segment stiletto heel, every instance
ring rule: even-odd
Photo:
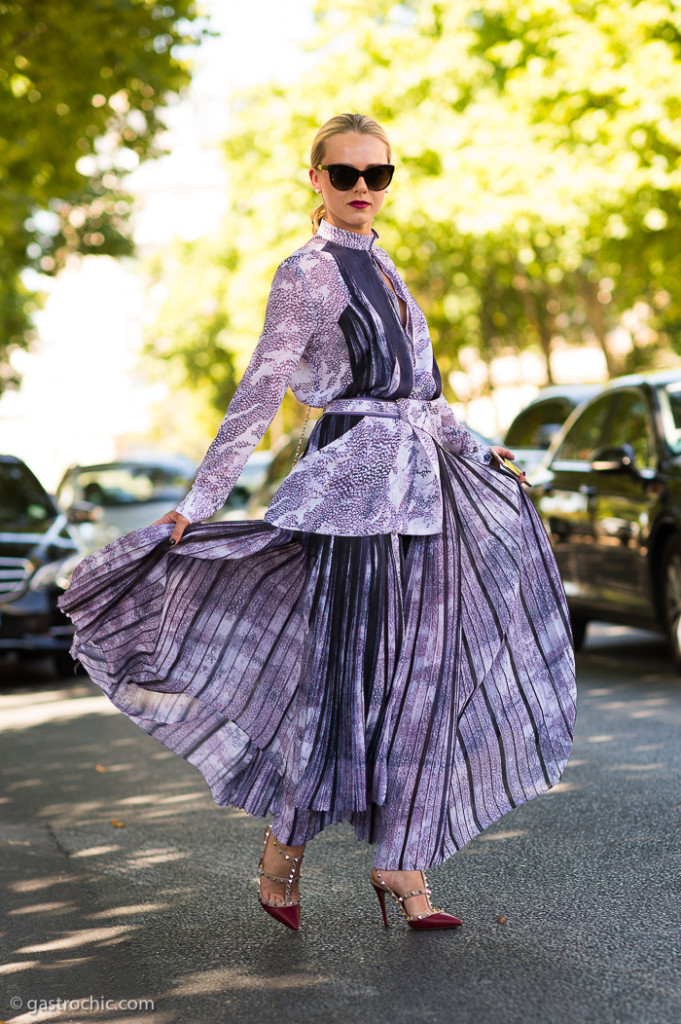
[[[430,902],[431,891],[428,887],[425,874],[421,871],[424,887],[401,894],[392,889],[383,878],[379,870],[374,868],[378,881],[373,878],[373,871],[370,880],[379,900],[385,926],[388,927],[388,923],[385,908],[385,894],[390,895],[406,919],[409,926],[416,929],[449,928],[462,926],[463,922],[457,917],[439,909],[433,908]],[[417,895],[425,895],[427,899],[429,910],[420,914],[412,915],[407,914],[405,903],[407,899]]]
[[[385,897],[384,890],[379,887],[372,879],[371,883],[377,896],[380,906],[385,927],[388,928],[388,923],[385,905]]]
[[[264,877],[285,884],[284,900],[283,904],[268,900],[262,896],[261,888],[259,883],[258,899],[264,910],[276,920],[293,930],[299,930],[300,918],[300,899],[291,900],[290,896],[292,884],[300,878],[300,867],[304,854],[295,857],[286,853],[281,847],[268,826],[264,831],[263,842],[263,850],[259,865],[260,879]],[[264,870],[264,859],[268,841],[271,835],[276,851],[291,864],[288,875],[284,877],[276,876]]]

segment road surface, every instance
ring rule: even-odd
[[[603,626],[593,630],[579,661],[580,704],[574,753],[562,781],[552,792],[514,811],[445,864],[428,873],[436,904],[460,915],[466,924],[455,932],[421,933],[410,931],[391,904],[391,928],[384,930],[375,896],[368,883],[372,850],[356,841],[348,825],[332,826],[309,845],[303,868],[302,927],[296,935],[264,915],[256,900],[256,870],[263,824],[236,810],[216,808],[198,771],[167,752],[117,712],[86,678],[53,680],[44,666],[0,665],[2,744],[0,851],[3,897],[0,1019],[7,1021],[123,1021],[133,1024],[228,1022],[232,1024],[550,1024],[680,1024],[681,970],[679,963],[681,685],[658,638],[650,634]]]

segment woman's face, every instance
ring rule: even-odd
[[[348,191],[339,191],[330,184],[328,171],[318,171],[312,168],[309,173],[314,189],[321,193],[326,208],[325,219],[331,224],[342,229],[370,235],[373,219],[383,205],[386,190],[372,191],[367,188],[363,177],[359,178],[354,187]],[[323,164],[346,164],[363,171],[373,165],[389,163],[385,144],[375,136],[350,133],[332,136],[327,142]]]

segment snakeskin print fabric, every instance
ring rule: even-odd
[[[575,713],[575,676],[567,605],[549,539],[534,507],[517,480],[484,464],[489,458],[447,408],[423,315],[373,238],[340,232],[322,224],[322,231],[277,270],[261,341],[181,511],[193,519],[178,546],[168,547],[171,524],[154,524],[126,535],[81,561],[58,604],[76,626],[72,652],[94,681],[133,722],[201,772],[217,804],[273,817],[274,834],[285,844],[302,845],[331,823],[350,821],[358,838],[376,844],[374,863],[379,868],[424,869],[444,861],[502,815],[556,785],[569,756]],[[276,494],[264,522],[197,522],[218,508],[274,413],[289,381],[300,399],[328,406],[311,433],[304,455]],[[407,305],[406,329],[396,302],[377,269],[380,264]]]
[[[441,393],[441,382],[425,317],[385,251],[375,245],[376,233],[366,236],[336,228],[323,220],[317,234],[278,266],[268,301],[263,332],[216,436],[200,466],[192,490],[175,508],[194,523],[208,518],[222,506],[248,458],[265,433],[289,385],[300,402],[320,409],[334,399],[365,395],[394,400],[405,398],[432,404],[430,420],[438,440],[454,453],[488,463],[489,455],[457,421]],[[394,421],[366,418],[322,453],[316,451],[314,440],[274,498],[265,518],[272,524],[291,529],[351,536],[379,533],[427,534],[440,532],[442,523],[438,461],[432,441],[406,417]],[[395,298],[378,270],[382,269],[406,305],[406,327],[402,326]]]

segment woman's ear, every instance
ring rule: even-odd
[[[313,167],[309,171],[310,180],[316,192],[321,193],[321,184],[318,173]]]

